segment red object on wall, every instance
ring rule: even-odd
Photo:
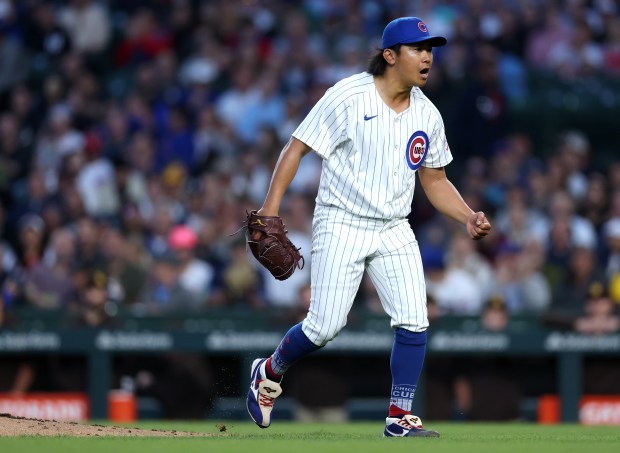
[[[86,393],[42,393],[34,392],[21,395],[5,394],[0,393],[0,413],[8,413],[14,416],[37,419],[48,420],[79,421],[89,420],[89,401]]]
[[[537,417],[538,423],[545,424],[556,424],[560,422],[560,402],[559,398],[555,395],[544,395],[539,398],[538,404]]]
[[[579,419],[582,424],[587,425],[620,425],[620,395],[601,396],[597,395],[595,396],[587,396],[582,399],[579,412]]]
[[[108,393],[108,420],[116,422],[134,422],[137,418],[137,401],[135,395],[130,392],[122,390],[113,390]]]
[[[586,425],[620,425],[620,395],[584,395],[581,399],[579,405],[579,423]],[[537,422],[543,424],[555,424],[560,423],[561,401],[557,395],[544,395],[539,398],[538,405]]]

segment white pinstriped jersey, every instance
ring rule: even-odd
[[[365,72],[341,80],[327,91],[292,135],[312,148],[323,160],[321,179],[316,201],[318,205],[334,206],[363,217],[387,219],[404,218],[410,213],[415,185],[415,172],[422,165],[432,168],[442,167],[451,162],[452,156],[446,137],[442,118],[438,110],[418,87],[412,88],[409,108],[398,114],[385,104],[378,93],[372,75]]]

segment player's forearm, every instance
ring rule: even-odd
[[[273,216],[278,215],[281,201],[284,194],[297,173],[301,159],[311,150],[304,143],[292,137],[282,151],[275,166],[268,192],[261,210],[259,211],[261,215],[268,215]]]
[[[432,205],[440,212],[464,225],[466,224],[469,217],[474,212],[463,199],[458,191],[448,179],[439,179],[432,182],[428,187],[424,187],[425,192]]]

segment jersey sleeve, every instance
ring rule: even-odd
[[[449,145],[446,137],[444,124],[441,117],[438,113],[435,127],[429,140],[430,142],[430,146],[425,160],[423,166],[430,168],[440,168],[445,166],[450,163],[453,159]]]
[[[336,94],[334,88],[330,88],[316,104],[292,135],[313,149],[318,155],[324,159],[328,158],[333,151],[346,137],[347,117],[347,104],[344,99]]]

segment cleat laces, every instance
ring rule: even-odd
[[[275,398],[259,393],[258,396],[258,401],[260,406],[267,407],[273,407]]]
[[[407,429],[413,429],[414,427],[405,420],[403,419],[402,419],[397,422],[398,425]]]

